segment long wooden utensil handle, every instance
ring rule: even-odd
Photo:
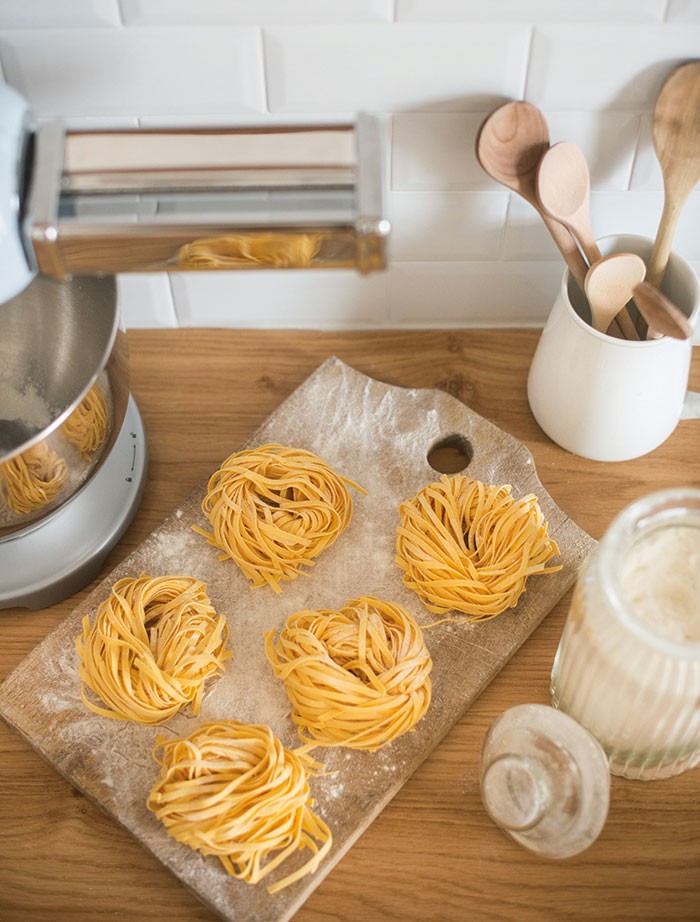
[[[629,313],[627,306],[626,306],[616,315],[615,320],[622,332],[625,339],[637,341],[641,339],[640,335]]]
[[[673,240],[680,216],[689,193],[681,198],[677,195],[673,198],[666,196],[665,202],[648,268],[646,279],[651,285],[658,288],[662,282],[669,260]]]
[[[575,239],[567,227],[549,216],[542,210],[538,209],[541,216],[571,273],[585,297],[585,277],[588,270],[588,266],[576,243]],[[627,339],[639,339],[639,335],[626,310],[623,310],[613,321],[611,326],[617,326],[623,337]]]
[[[542,211],[540,211],[543,220],[566,263],[572,276],[573,276],[583,293],[584,283],[588,267],[580,251],[572,234],[565,226]]]

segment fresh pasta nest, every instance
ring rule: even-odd
[[[268,585],[280,593],[280,582],[293,579],[319,555],[337,539],[350,522],[353,508],[348,485],[365,492],[362,488],[336,473],[322,460],[310,452],[277,444],[269,444],[258,448],[236,452],[211,476],[202,509],[214,529],[211,533],[194,526],[195,530],[221,551],[220,559],[232,558],[255,588]]]
[[[266,653],[276,676],[283,680],[293,708],[292,716],[303,740],[331,746],[340,745],[350,748],[374,751],[412,729],[425,714],[430,704],[432,659],[425,645],[421,628],[403,607],[370,597],[348,601],[342,610],[301,610],[288,618],[275,643],[274,632],[266,633]]]
[[[106,400],[98,385],[94,385],[64,423],[61,428],[68,441],[77,447],[83,457],[88,459],[102,446],[105,441],[109,427],[109,413]]]
[[[547,526],[535,495],[531,494],[517,500],[511,494],[511,485],[490,486],[462,475],[450,477],[443,475],[440,480],[429,484],[399,506],[400,522],[397,532],[396,561],[402,572],[405,585],[415,591],[431,612],[443,614],[453,611],[464,613],[470,621],[490,619],[515,606],[524,591],[528,577],[557,571],[562,567],[545,565],[560,552],[557,544],[548,535]]]
[[[43,508],[51,503],[62,491],[68,480],[68,471],[66,463],[46,442],[42,441],[0,465],[0,484],[7,506],[18,515],[25,515]]]
[[[137,578],[123,578],[115,583],[108,598],[100,604],[92,627],[88,616],[84,617],[82,635],[77,638],[76,646],[80,659],[81,699],[90,710],[103,716],[147,724],[160,724],[190,703],[195,714],[199,713],[206,680],[216,676],[231,653],[227,651],[228,629],[225,617],[216,613],[206,593],[205,584],[193,578],[181,576],[152,577],[143,574]],[[85,690],[90,690],[103,704],[95,703]]]
[[[331,830],[312,812],[306,766],[311,760],[302,753],[286,750],[268,727],[231,721],[204,723],[188,737],[157,741],[154,757],[161,765],[160,775],[147,800],[147,806],[165,826],[172,838],[204,854],[217,856],[229,874],[254,885],[268,875],[295,851],[306,848],[313,853],[309,861],[283,879],[268,887],[269,892],[276,892],[315,870],[332,845]]]

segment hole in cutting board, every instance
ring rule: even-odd
[[[432,468],[440,473],[450,474],[460,472],[468,466],[473,457],[473,449],[468,439],[460,434],[451,434],[433,443],[427,454],[427,461]]]

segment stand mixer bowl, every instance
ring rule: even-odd
[[[20,294],[0,306],[0,540],[37,527],[78,493],[91,479],[108,456],[121,427],[129,400],[128,355],[125,333],[120,327],[116,285],[114,277],[77,277],[67,282],[38,275]]]

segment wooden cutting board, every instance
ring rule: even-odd
[[[353,519],[346,531],[306,575],[284,585],[281,596],[267,588],[253,590],[232,562],[218,560],[217,553],[191,526],[208,526],[200,508],[206,489],[205,482],[100,584],[0,685],[0,715],[69,781],[126,828],[212,910],[231,922],[282,922],[287,921],[573,583],[580,565],[596,543],[559,509],[539,482],[528,448],[445,393],[434,390],[409,390],[379,383],[331,357],[288,398],[241,448],[277,442],[310,450],[369,491],[366,497],[355,493]],[[393,557],[399,503],[440,475],[428,465],[427,453],[436,442],[455,433],[469,440],[474,452],[466,473],[490,484],[511,483],[516,498],[532,491],[538,496],[552,536],[560,546],[562,571],[530,579],[517,608],[483,624],[438,626],[425,634],[433,660],[433,697],[429,711],[416,729],[375,754],[319,747],[314,755],[325,764],[328,774],[311,780],[315,809],[333,830],[334,848],[316,873],[275,895],[227,876],[218,859],[203,857],[171,839],[144,806],[158,771],[151,754],[157,735],[187,735],[202,721],[230,718],[269,725],[290,749],[298,744],[283,686],[272,674],[263,651],[263,632],[281,627],[288,615],[304,607],[336,609],[358,595],[373,595],[403,604],[424,625],[434,619],[414,594],[404,587]],[[92,615],[118,577],[182,573],[205,580],[214,606],[228,617],[234,657],[222,678],[208,688],[199,717],[181,713],[158,729],[107,719],[90,713],[80,702],[75,643],[84,615]],[[291,857],[275,880],[295,867]]]

